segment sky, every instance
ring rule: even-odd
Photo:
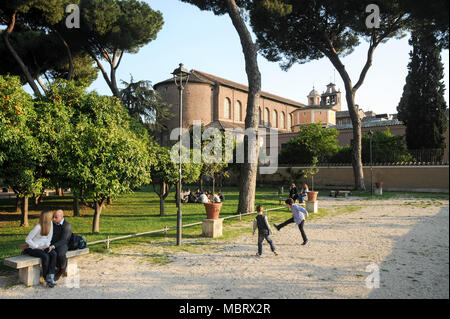
[[[247,85],[247,77],[245,71],[245,63],[239,38],[228,16],[215,16],[212,12],[201,11],[195,6],[176,0],[145,0],[151,7],[162,12],[164,20],[164,24],[156,39],[140,49],[137,54],[125,54],[117,73],[117,78],[120,87],[120,79],[129,82],[131,74],[135,80],[149,80],[154,84],[172,77],[170,73],[182,63],[189,69],[195,69]],[[397,113],[396,108],[400,100],[408,71],[409,51],[408,36],[400,40],[391,39],[377,48],[374,55],[374,61],[363,85],[356,94],[356,103],[365,111],[371,110],[378,114],[385,113]],[[303,64],[296,64],[288,72],[282,71],[277,63],[269,62],[260,54],[258,61],[262,79],[262,90],[306,104],[308,95],[313,86],[321,93],[325,91],[327,83],[334,82],[344,93],[344,85],[338,73],[327,58]],[[368,45],[363,41],[351,55],[342,59],[354,83],[356,83],[365,61]],[[449,53],[446,49],[442,54],[445,75],[444,82],[446,87],[445,98],[449,105]],[[97,79],[89,89],[111,96],[111,92],[100,73]],[[344,95],[342,110],[347,110]]]

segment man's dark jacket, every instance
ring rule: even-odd
[[[54,223],[53,226],[53,234],[51,242],[51,245],[54,245],[56,250],[57,249],[63,246],[67,246],[71,237],[72,233],[72,229],[70,223],[65,220],[62,226],[58,225]]]

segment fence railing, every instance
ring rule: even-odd
[[[111,238],[108,235],[107,238],[103,240],[99,240],[87,243],[88,246],[104,243],[106,244],[106,248],[109,249],[111,241],[114,241],[132,238],[138,237],[151,234],[158,233],[162,233],[166,236],[168,231],[177,229],[177,226],[173,226],[167,227],[167,225],[161,229],[144,232]],[[229,219],[235,218],[239,217],[240,220],[245,216],[256,214],[256,212],[251,212],[249,213],[239,214],[223,217],[224,220]],[[190,227],[203,224],[201,222],[197,222],[189,224],[183,225],[182,224],[182,228]],[[270,211],[280,210],[286,207],[284,206],[283,207],[279,207],[268,209],[263,210],[269,215]]]

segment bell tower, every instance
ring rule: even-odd
[[[327,90],[321,96],[321,105],[324,106],[328,106],[334,110],[337,111],[341,111],[341,92],[336,90],[336,85],[333,83],[331,83],[327,85]]]
[[[319,92],[315,90],[314,85],[312,90],[307,97],[308,99],[308,106],[319,106],[320,104],[320,96]]]

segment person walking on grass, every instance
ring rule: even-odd
[[[291,223],[295,223],[297,224],[301,234],[303,241],[302,245],[306,245],[308,241],[307,237],[304,230],[304,223],[306,219],[309,215],[308,211],[300,205],[294,204],[294,200],[292,198],[288,198],[285,202],[286,205],[292,212],[293,217],[278,225],[274,224],[274,226],[278,231],[282,228]]]
[[[272,240],[269,236],[272,232],[268,222],[267,216],[263,216],[263,206],[259,205],[257,208],[257,212],[258,214],[254,220],[253,225],[253,236],[258,228],[258,251],[257,255],[259,258],[262,254],[262,244],[265,238],[269,244],[271,249],[275,256],[278,255],[274,244]]]

